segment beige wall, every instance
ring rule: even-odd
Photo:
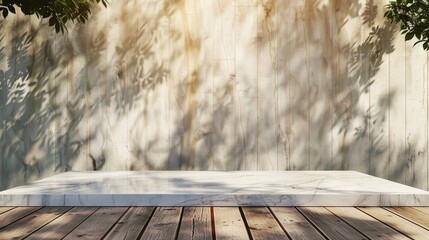
[[[189,0],[185,1],[131,0],[116,0],[106,9],[97,6],[87,25],[70,25],[68,33],[55,35],[46,25],[35,18],[10,16],[1,23],[0,70],[0,153],[1,189],[69,170],[142,170],[147,169],[182,170],[356,170],[424,189],[428,189],[428,94],[427,53],[420,47],[412,48],[413,42],[405,42],[395,29],[383,21],[383,5],[388,1],[372,0],[271,0]]]

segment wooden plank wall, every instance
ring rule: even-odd
[[[0,50],[0,190],[64,171],[80,170],[355,170],[428,190],[428,54],[419,47],[412,47],[413,41],[405,42],[394,27],[384,21],[383,10],[384,0],[319,1],[313,0],[234,0],[130,1],[112,1],[107,9],[96,5],[87,25],[70,25],[66,34],[54,34],[45,22],[33,17],[12,15],[1,21]]]

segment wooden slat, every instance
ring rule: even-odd
[[[409,238],[389,227],[377,220],[353,207],[331,207],[327,209],[343,220],[348,223],[356,229],[372,239],[384,239],[388,240],[392,239],[409,239]]]
[[[367,207],[363,208],[359,208],[359,209],[377,219],[394,228],[408,236],[415,239],[425,239],[429,236],[429,232],[423,228],[415,224],[384,209],[377,207]]]
[[[96,207],[75,207],[61,216],[57,218],[43,227],[32,234],[26,240],[33,240],[42,239],[46,240],[50,239],[54,240],[55,239],[61,239],[69,233],[85,220],[99,208]]]
[[[290,170],[290,144],[291,134],[290,127],[291,123],[290,120],[291,115],[290,114],[291,104],[289,100],[290,95],[290,86],[291,72],[289,71],[291,62],[290,57],[295,50],[290,48],[290,38],[278,37],[277,55],[278,69],[277,73],[278,83],[278,89],[276,89],[278,96],[278,111],[280,122],[279,130],[277,139],[278,143],[278,151],[277,155],[278,159],[278,170]],[[286,36],[290,36],[290,30],[292,27],[292,21],[290,11],[290,1],[283,1],[281,2],[276,2],[276,9],[279,21],[281,21],[281,24],[277,24],[278,29],[277,30],[279,34]]]
[[[409,207],[388,207],[390,208],[386,208],[386,209],[391,211],[404,217],[419,224],[428,229],[429,229],[429,214],[424,213],[416,209]]]
[[[267,207],[246,207],[242,208],[253,239],[283,239],[287,238],[287,236],[275,219]]]
[[[258,138],[257,134],[258,120],[258,66],[258,49],[256,40],[258,35],[257,30],[257,6],[241,6],[237,3],[236,8],[236,24],[240,26],[235,28],[236,72],[235,80],[236,86],[235,90],[237,95],[235,107],[236,121],[236,133],[235,156],[238,163],[239,170],[258,170]]]
[[[106,239],[137,239],[140,233],[146,225],[151,215],[154,210],[154,207],[132,207],[118,222],[109,233],[106,237]]]
[[[404,184],[408,167],[406,165],[406,157],[407,149],[406,140],[407,136],[406,131],[406,116],[405,112],[406,106],[406,70],[405,66],[406,52],[405,41],[403,36],[399,32],[395,31],[394,35],[394,51],[389,56],[390,59],[389,64],[389,71],[390,75],[389,80],[389,107],[388,112],[389,118],[389,147],[390,156],[389,165],[385,168],[390,172],[389,176],[389,180]]]
[[[277,142],[280,123],[278,97],[278,62],[277,49],[278,45],[277,20],[276,8],[272,5],[261,1],[261,4],[257,4],[257,31],[258,35],[257,48],[257,99],[257,106],[258,124],[255,130],[257,137],[258,170],[278,170],[277,155]],[[270,10],[270,14],[266,13]]]
[[[348,240],[357,239],[355,240],[369,239],[360,233],[351,227],[341,219],[334,215],[326,209],[321,207],[300,207],[299,210],[315,225],[329,238],[334,239],[350,239]]]
[[[429,207],[411,207],[414,209],[424,213],[428,215],[429,215]]]
[[[215,207],[214,210],[215,232],[217,240],[226,239],[249,239],[249,237],[244,223],[238,208],[236,207]]]
[[[214,103],[213,115],[214,131],[214,138],[213,151],[214,157],[213,170],[232,170],[238,169],[239,165],[234,153],[235,149],[237,128],[235,126],[236,119],[235,106],[237,103],[237,96],[235,93],[235,78],[236,74],[235,65],[235,57],[236,53],[235,42],[235,31],[236,19],[235,2],[228,0],[216,0],[214,6],[214,14],[213,23],[214,31],[213,35],[214,39],[213,81]]]
[[[410,41],[406,41],[405,54],[406,58],[404,67],[405,71],[405,85],[406,100],[405,98],[406,107],[403,112],[406,119],[405,125],[406,139],[406,161],[404,170],[405,174],[405,184],[418,188],[426,189],[428,172],[427,165],[428,157],[427,153],[428,141],[427,135],[428,117],[427,93],[425,88],[427,88],[427,51],[417,51],[413,46],[417,41],[417,37]]]
[[[373,76],[370,81],[372,82],[369,93],[370,97],[370,119],[368,121],[370,138],[369,167],[369,174],[375,176],[386,179],[389,177],[389,163],[390,159],[389,138],[389,124],[390,119],[389,110],[390,107],[389,102],[390,98],[389,83],[390,62],[389,54],[392,41],[391,37],[386,37],[389,28],[386,24],[382,11],[378,11],[374,16],[373,24],[367,25],[367,28],[371,28],[371,33],[377,33],[373,35],[366,34],[365,37],[370,43],[370,51],[379,53],[370,55],[372,64],[370,75]],[[366,8],[371,9],[384,5],[385,0],[376,0],[372,1],[366,1]],[[379,32],[374,29],[379,27]]]
[[[70,207],[45,207],[27,216],[0,230],[0,239],[20,239],[25,237],[29,235],[38,229],[64,213],[70,209]]]
[[[12,207],[0,207],[0,214],[4,213],[14,208]]]
[[[179,240],[181,239],[185,240],[192,239],[212,239],[211,220],[210,207],[185,207],[184,210],[178,237]]]
[[[291,28],[288,38],[295,40],[289,42],[290,49],[293,49],[289,58],[290,78],[286,80],[289,81],[290,121],[290,156],[291,170],[309,170],[311,165],[310,152],[310,144],[309,139],[310,135],[309,122],[309,109],[310,71],[309,67],[310,53],[308,37],[310,32],[308,26],[305,25],[305,22],[308,17],[305,11],[305,1],[291,1]]]
[[[40,207],[19,207],[11,210],[0,215],[0,229],[12,223],[17,220],[30,214],[40,209]]]
[[[180,207],[158,207],[155,211],[148,225],[143,234],[141,239],[175,239],[180,220],[182,208]]]
[[[64,239],[101,239],[102,236],[107,233],[110,228],[111,228],[127,209],[126,207],[103,207],[98,210],[81,224],[75,229],[67,235]]]
[[[311,240],[320,239],[324,239],[324,237],[293,207],[272,207],[271,209],[276,217],[288,234],[292,239],[300,239],[304,240],[306,239]]]

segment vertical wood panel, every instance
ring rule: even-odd
[[[428,173],[427,168],[427,131],[428,121],[427,117],[428,111],[427,92],[427,53],[420,49],[413,49],[412,47],[416,39],[406,42],[405,52],[406,56],[405,63],[405,82],[406,86],[405,90],[406,98],[405,119],[406,146],[405,183],[406,184],[425,189],[427,186],[427,182],[426,178]],[[419,44],[417,48],[422,48]]]
[[[25,155],[28,148],[25,143],[25,136],[27,129],[25,124],[29,117],[25,112],[25,107],[28,103],[28,96],[26,89],[28,84],[27,80],[29,72],[29,42],[27,40],[28,35],[26,32],[28,29],[28,17],[19,17],[11,14],[9,21],[12,33],[5,36],[4,40],[7,44],[4,50],[7,63],[5,69],[3,84],[6,83],[3,109],[1,121],[4,128],[2,136],[1,157],[3,159],[3,179],[6,186],[13,186],[25,183],[26,173]]]
[[[291,50],[290,45],[292,38],[290,32],[292,26],[290,1],[282,1],[280,2],[276,2],[277,26],[277,62],[278,66],[277,70],[277,80],[278,84],[276,89],[278,97],[277,113],[280,122],[278,127],[277,146],[278,150],[277,154],[278,170],[290,170],[290,139],[291,135],[290,120],[290,103],[289,99],[290,93],[290,78],[291,74],[290,67],[290,56],[293,50]]]
[[[214,23],[213,44],[214,44],[213,55],[213,84],[214,98],[213,121],[214,127],[213,170],[234,170],[240,168],[235,154],[236,144],[236,135],[237,131],[236,124],[236,114],[235,110],[236,100],[236,92],[235,88],[236,78],[235,58],[236,52],[235,36],[236,26],[236,10],[235,1],[223,0],[213,0]]]
[[[107,9],[104,9],[99,6],[92,11],[96,12],[91,16],[89,21],[87,24],[86,33],[89,35],[86,39],[86,53],[87,63],[85,71],[86,87],[86,92],[85,97],[86,103],[85,114],[88,119],[87,122],[87,137],[86,141],[87,149],[87,170],[100,170],[104,165],[106,160],[103,151],[103,140],[104,126],[102,123],[103,106],[104,84],[106,64],[106,61],[101,61],[102,59],[106,59],[107,38],[106,29]]]
[[[367,7],[368,11],[374,14],[368,14],[370,18],[374,18],[373,22],[369,22],[365,25],[372,28],[370,40],[372,44],[371,49],[371,63],[373,67],[372,72],[373,76],[370,94],[370,130],[369,134],[370,140],[370,159],[369,174],[387,179],[389,176],[389,163],[390,159],[389,138],[390,135],[389,128],[390,115],[389,117],[390,100],[389,102],[391,92],[389,88],[389,70],[390,60],[389,55],[393,49],[393,32],[392,25],[385,22],[384,13],[381,9],[379,11],[377,6],[382,5],[384,1],[380,0],[371,5],[371,2],[367,2]],[[378,10],[373,12],[373,10]]]
[[[390,85],[390,95],[389,122],[390,166],[390,175],[389,179],[401,183],[405,183],[405,171],[406,167],[405,163],[406,159],[406,137],[405,126],[406,118],[405,114],[406,108],[405,102],[406,98],[405,91],[406,88],[405,83],[405,42],[403,36],[396,32],[394,42],[395,50],[390,55],[389,70],[390,68],[390,77],[389,81]]]
[[[195,166],[194,170],[213,170],[214,136],[214,120],[213,116],[214,98],[213,60],[214,58],[214,31],[213,26],[214,22],[214,13],[212,9],[214,4],[214,0],[206,0],[204,1],[197,1],[198,12],[194,15],[189,15],[190,24],[192,38],[199,43],[200,50],[198,58],[198,91],[197,96],[198,102],[196,106],[196,113],[195,117],[196,125],[193,134],[195,149]]]
[[[309,29],[306,28],[305,21],[310,17],[305,15],[305,2],[299,1],[294,1],[291,4],[291,9],[292,27],[290,33],[293,40],[291,41],[290,48],[294,50],[289,58],[291,75],[289,80],[290,82],[290,122],[291,126],[290,151],[291,170],[309,170],[311,165],[311,161],[309,153],[309,121],[308,117],[309,95],[309,78],[310,74],[309,63],[310,54],[309,49]]]
[[[308,111],[309,127],[309,148],[310,170],[314,170],[327,169],[331,168],[332,154],[331,110],[330,102],[331,88],[331,79],[327,78],[330,69],[329,64],[332,51],[332,46],[330,46],[329,23],[331,16],[324,11],[317,11],[321,4],[326,2],[307,1],[305,7],[305,16],[306,14],[305,25],[308,33],[309,69]]]
[[[236,83],[237,101],[236,108],[237,120],[236,127],[238,130],[236,141],[236,157],[241,170],[258,170],[258,134],[257,130],[258,124],[258,62],[257,55],[258,51],[257,40],[257,6],[244,6],[237,3],[236,12],[236,17],[237,25],[241,25],[236,27]]]
[[[259,1],[257,7],[257,74],[258,82],[257,89],[258,95],[257,110],[258,122],[256,131],[258,139],[257,146],[258,170],[278,170],[277,155],[277,140],[280,124],[280,120],[278,116],[278,81],[277,74],[278,70],[277,43],[277,8],[276,1],[268,0],[263,1]]]

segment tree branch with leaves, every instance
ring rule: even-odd
[[[384,15],[390,22],[399,24],[401,33],[405,35],[405,40],[407,41],[412,39],[415,37],[418,39],[414,46],[420,43],[422,43],[424,49],[429,51],[429,0],[396,0],[391,2],[386,6],[387,10]]]
[[[69,21],[81,23],[85,23],[90,15],[92,6],[100,2],[106,7],[108,3],[107,0],[0,0],[0,10],[1,14],[5,19],[10,13],[15,14],[17,8],[21,9],[22,13],[26,15],[35,15],[39,18],[49,18],[49,25],[54,27],[57,33],[58,31],[64,32],[66,28],[65,24]]]

